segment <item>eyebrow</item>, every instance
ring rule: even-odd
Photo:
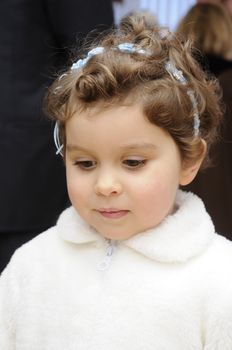
[[[75,151],[79,150],[82,151],[86,151],[84,152],[88,151],[88,150],[78,145],[68,144],[67,143],[66,150],[69,151]]]
[[[119,148],[119,149],[124,150],[130,150],[147,149],[151,149],[156,150],[157,148],[154,144],[150,143],[146,143],[142,142],[144,143],[136,143],[132,144],[124,145],[120,147]],[[70,144],[69,143],[66,147],[67,151],[80,151],[89,152],[89,150],[85,148],[78,145]]]
[[[122,149],[130,150],[143,149],[152,149],[156,150],[157,148],[154,144],[150,143],[146,143],[145,142],[141,143],[137,143],[133,144],[125,145],[119,148]]]

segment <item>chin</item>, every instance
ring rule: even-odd
[[[126,234],[122,235],[120,231],[120,233],[118,232],[112,232],[108,233],[110,232],[105,233],[101,231],[101,232],[98,231],[100,235],[106,239],[115,240],[115,241],[126,240],[132,237],[138,233],[139,232],[133,232]]]

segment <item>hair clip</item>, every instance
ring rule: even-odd
[[[71,70],[75,70],[81,68],[83,68],[86,64],[90,58],[96,55],[103,53],[104,49],[104,47],[96,47],[88,52],[87,57],[83,59],[79,59],[78,61],[73,63],[71,67]]]
[[[53,134],[55,146],[56,146],[56,155],[61,154],[59,155],[63,156],[62,148],[63,150],[64,145],[60,143],[59,132],[59,123],[57,122],[56,121]]]
[[[121,43],[123,44],[120,44],[116,47],[121,51],[127,53],[133,53],[146,54],[146,51],[144,49],[137,47],[132,43]]]
[[[104,47],[99,46],[101,47],[97,47],[89,51],[86,58],[80,59],[76,62],[73,63],[71,67],[71,70],[75,70],[81,68],[82,68],[86,65],[90,58],[96,55],[103,53],[105,49],[104,48]],[[121,52],[130,53],[146,54],[146,52],[144,49],[137,47],[132,43],[124,43],[117,45],[117,47]]]
[[[193,120],[194,118],[193,125],[194,135],[196,138],[199,134],[200,130],[200,120],[197,106],[198,106],[196,97],[193,90],[187,90],[187,93],[190,98],[193,108]],[[178,81],[182,84],[185,85],[187,84],[187,80],[184,76],[182,71],[177,69],[175,65],[170,61],[167,61],[165,65],[166,71]]]
[[[187,84],[187,80],[186,79],[183,75],[183,73],[182,71],[177,69],[175,65],[170,61],[168,61],[168,63],[167,61],[165,65],[166,71],[168,71],[173,77],[174,75],[174,78],[182,84],[186,85]]]

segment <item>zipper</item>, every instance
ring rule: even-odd
[[[108,245],[106,250],[106,254],[102,261],[98,264],[98,266],[97,270],[100,271],[104,271],[109,269],[111,263],[112,257],[113,254],[115,250],[117,245],[117,241],[113,241],[109,239],[110,240],[107,240]]]

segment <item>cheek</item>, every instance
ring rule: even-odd
[[[73,172],[67,171],[66,175],[67,179],[67,188],[69,196],[71,203],[75,206],[79,206],[79,204],[84,202],[89,196],[88,190],[89,188],[86,183],[82,177],[78,176]]]
[[[133,206],[139,208],[144,212],[145,211],[157,200],[158,195],[159,197],[160,181],[157,179],[145,176],[134,182],[130,182],[130,196],[133,202]]]
[[[136,190],[134,194],[136,193],[136,199],[134,196],[134,204],[138,204],[140,208],[141,212],[145,213],[147,216],[154,215],[155,212],[158,215],[167,215],[172,208],[175,200],[176,194],[178,187],[178,180],[173,181],[173,175],[169,177],[169,174],[163,174],[161,175],[157,175],[154,177],[146,178],[139,184],[137,184]]]
[[[142,207],[146,208],[155,203],[160,199],[160,193],[162,192],[160,184],[156,181],[157,182],[147,182],[140,185],[142,186],[138,186],[137,190],[136,191],[136,197],[135,199],[138,204]]]

